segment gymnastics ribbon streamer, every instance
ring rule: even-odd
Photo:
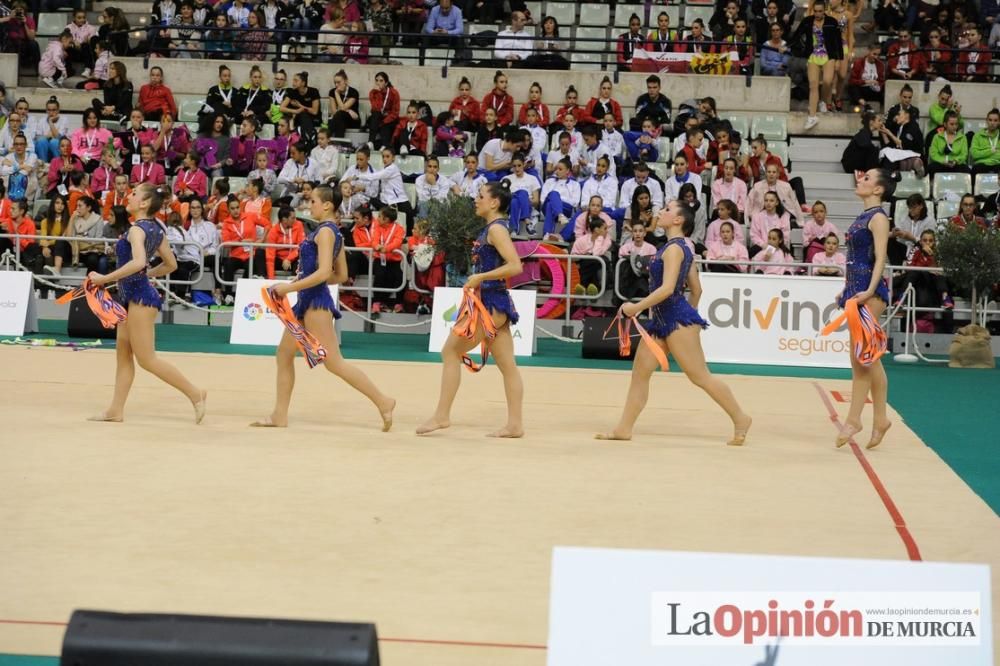
[[[327,351],[316,337],[307,330],[297,319],[290,305],[286,296],[277,297],[273,292],[273,287],[262,287],[262,296],[266,307],[280,320],[291,335],[304,356],[309,368],[313,368],[323,362],[327,355]]]
[[[869,366],[879,359],[887,350],[887,337],[885,331],[879,324],[866,305],[859,306],[856,299],[850,298],[846,302],[842,313],[822,329],[821,336],[829,335],[841,326],[846,321],[851,337],[855,340],[854,351],[855,356],[862,365]]]
[[[604,340],[608,339],[607,335],[616,324],[618,328],[619,352],[621,357],[627,357],[631,355],[631,329],[634,325],[642,341],[653,355],[663,372],[669,370],[668,357],[661,347],[657,344],[635,317],[624,317],[620,311],[604,333]]]
[[[86,298],[88,306],[101,323],[104,328],[113,329],[120,323],[124,322],[127,318],[127,312],[125,308],[111,297],[107,290],[100,286],[95,284],[88,278],[78,287],[65,293],[56,300],[56,304],[65,304],[82,296]]]
[[[479,372],[488,362],[490,342],[496,337],[497,329],[491,315],[479,297],[477,289],[465,288],[456,315],[456,323],[452,329],[452,334],[471,341],[475,340],[481,326],[484,334],[480,346],[482,364],[477,364],[466,354],[462,354],[462,362],[470,372]]]

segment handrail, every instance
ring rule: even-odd
[[[151,56],[159,56],[161,52],[187,54],[211,58],[213,51],[205,46],[208,42],[218,42],[206,33],[220,33],[233,36],[226,41],[227,47],[226,54],[253,55],[272,62],[272,71],[276,73],[282,62],[296,62],[283,56],[283,47],[291,43],[293,37],[316,51],[309,54],[309,60],[315,61],[323,55],[319,41],[320,35],[366,38],[368,51],[362,58],[386,58],[419,64],[429,61],[447,65],[459,51],[473,50],[477,33],[465,32],[459,35],[421,32],[383,31],[366,31],[276,28],[256,28],[197,26],[183,28],[195,32],[198,36],[178,41],[198,44],[198,47],[168,45],[153,48],[152,41],[156,34],[178,29],[177,24],[148,24],[141,27],[113,33],[111,35],[132,34],[145,32],[151,49],[144,57],[143,66],[148,69]],[[569,62],[574,54],[609,56],[602,64],[602,69],[617,70],[616,47],[621,34],[613,34],[607,37],[559,37],[557,41],[566,42],[567,48],[558,52]],[[759,57],[759,46],[752,39],[745,43],[735,43],[722,40],[706,40],[698,42],[701,51],[705,53],[722,53],[744,48],[752,49],[755,60]],[[261,33],[267,37],[263,51],[251,51],[240,49],[236,36]],[[398,38],[416,42],[417,53],[391,53],[391,45]],[[504,39],[525,43],[525,51],[533,51],[533,44],[542,38],[533,34],[521,35],[505,35]],[[686,38],[677,38],[674,52],[685,53]],[[495,44],[487,47],[491,54],[495,51]],[[752,68],[745,75],[748,79],[753,76]],[[347,59],[350,54],[337,54]],[[447,72],[443,69],[442,77],[447,78]],[[473,25],[466,21],[465,26]]]
[[[43,240],[74,242],[83,242],[93,244],[102,244],[106,253],[109,247],[118,241],[118,238],[97,238],[82,236],[29,235],[0,233],[0,238],[13,239],[13,245],[15,260],[22,265],[20,243],[21,239],[30,239],[34,241]],[[180,245],[198,247],[200,258],[197,279],[191,278],[187,280],[171,280],[169,274],[163,277],[166,284],[185,285],[193,285],[202,279],[204,269],[205,247],[195,241],[184,240],[179,242],[168,241],[171,246]],[[82,282],[86,279],[86,275],[54,274],[49,276],[50,281]]]

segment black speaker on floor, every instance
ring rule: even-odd
[[[582,356],[584,358],[625,359],[619,354],[618,326],[612,326],[614,319],[610,318],[588,318],[583,321]],[[641,340],[638,332],[633,328],[630,336],[632,341],[631,354],[626,358],[633,359]],[[604,339],[606,330],[608,339]]]
[[[128,614],[77,609],[72,615],[64,637],[60,666],[380,666],[375,624],[157,614]]]
[[[95,338],[116,339],[116,329],[105,329],[100,321],[88,306],[86,298],[82,297],[71,300],[67,326],[67,333],[70,337],[91,339]]]

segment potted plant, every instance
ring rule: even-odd
[[[971,289],[971,324],[957,330],[949,351],[949,367],[995,368],[989,331],[977,323],[980,295],[989,291],[995,284],[1000,283],[1000,232],[995,228],[985,228],[973,222],[962,228],[952,224],[946,228],[938,242],[938,260],[946,276],[951,283],[960,288],[967,287]]]
[[[451,194],[446,201],[430,201],[428,208],[429,234],[439,251],[444,254],[446,263],[446,287],[463,287],[471,265],[471,252],[473,243],[485,225],[485,221],[476,214],[473,200],[467,197]]]

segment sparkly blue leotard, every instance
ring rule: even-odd
[[[885,212],[881,207],[874,207],[864,211],[849,228],[846,234],[846,242],[847,250],[845,287],[838,303],[841,308],[848,299],[856,294],[869,290],[875,261],[874,235],[869,228],[870,219],[876,214]],[[889,300],[888,288],[884,279],[878,282],[875,295],[888,304]]]
[[[480,297],[485,307],[492,312],[501,312],[507,315],[510,324],[516,324],[519,318],[504,280],[489,280],[480,283]],[[491,271],[503,264],[503,260],[494,246],[488,243],[488,233],[491,226],[495,224],[499,224],[506,228],[508,223],[507,219],[498,219],[486,226],[482,231],[473,246],[473,260],[474,273],[479,274]]]
[[[651,316],[647,325],[648,332],[657,338],[666,339],[678,326],[697,325],[705,328],[709,325],[688,302],[684,295],[687,276],[694,258],[693,253],[683,238],[679,237],[669,240],[649,264],[650,280],[650,293],[662,286],[664,279],[664,266],[663,255],[672,244],[680,247],[684,255],[673,293],[666,299],[651,308]]]
[[[315,240],[316,236],[323,227],[331,229],[334,235],[333,260],[336,261],[344,246],[343,237],[335,223],[325,222],[320,225],[303,240],[299,247],[299,268],[297,278],[302,279],[316,271],[319,265],[318,256],[318,246]],[[306,311],[310,309],[330,310],[334,319],[341,319],[341,314],[334,303],[329,291],[328,286],[325,282],[298,292],[298,299],[293,309],[295,316],[301,322]]]
[[[144,244],[147,266],[140,271],[121,279],[117,283],[118,290],[117,298],[118,302],[127,307],[130,302],[159,309],[162,305],[162,299],[146,274],[150,260],[156,256],[156,252],[163,239],[165,231],[158,221],[146,219],[137,221],[134,226],[139,228],[145,233]],[[127,232],[119,237],[115,247],[116,258],[118,266],[122,266],[132,260],[132,247]]]

